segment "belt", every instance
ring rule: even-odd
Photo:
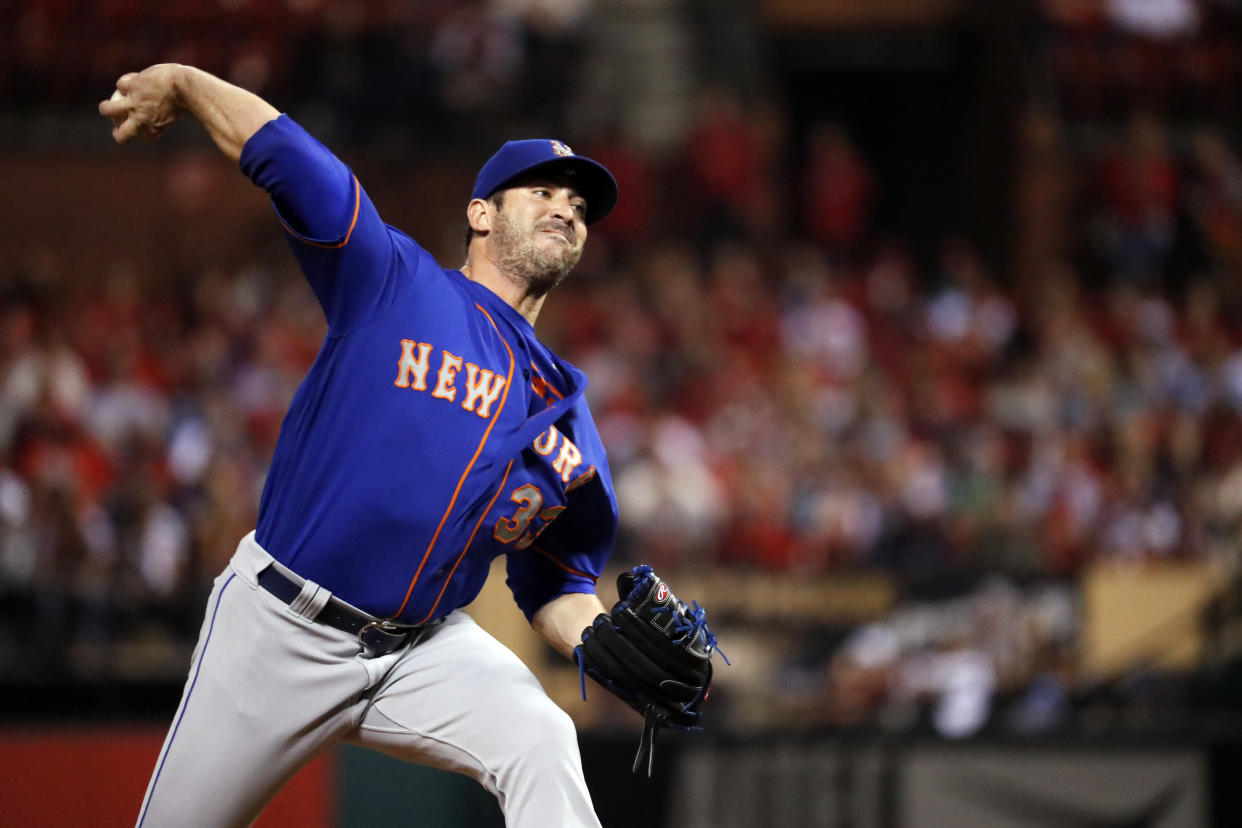
[[[390,653],[407,643],[422,626],[407,625],[379,619],[355,609],[332,596],[313,620],[342,631],[356,638],[369,658]],[[303,583],[286,575],[274,566],[267,566],[258,576],[257,581],[260,586],[286,604],[290,604],[301,592]]]

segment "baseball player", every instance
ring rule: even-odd
[[[555,649],[572,658],[586,628],[605,610],[594,590],[616,532],[616,503],[605,454],[583,396],[586,377],[541,344],[532,329],[547,294],[577,264],[591,224],[605,217],[617,201],[617,184],[606,168],[554,140],[509,141],[482,167],[465,211],[471,233],[465,263],[444,269],[410,237],[383,223],[352,171],[298,125],[259,97],[193,67],[165,64],[119,78],[113,98],[98,105],[119,143],[158,136],[185,113],[199,120],[222,153],[268,195],[328,323],[327,338],[285,417],[262,495],[258,522],[214,584],[181,701],[153,772],[137,821],[141,827],[248,825],[298,768],[339,740],[471,776],[498,798],[509,826],[598,826],[582,772],[574,727],[518,659],[459,610],[479,593],[496,555],[507,554],[508,586],[531,624]]]
[[[443,269],[413,239],[382,222],[356,177],[333,154],[261,98],[193,67],[165,64],[120,77],[113,98],[100,104],[118,142],[157,137],[184,113],[197,118],[223,153],[270,196],[301,268],[326,315],[328,334],[283,423],[260,503],[258,522],[214,584],[182,697],[141,806],[138,825],[246,825],[299,767],[339,740],[473,777],[498,798],[509,826],[596,826],[571,720],[546,696],[528,668],[459,609],[478,595],[496,555],[506,555],[508,586],[532,626],[553,646],[589,676],[644,715],[644,729],[634,767],[651,773],[655,735],[661,727],[695,728],[711,679],[715,641],[701,608],[684,606],[647,565],[621,574],[618,602],[606,612],[594,589],[614,540],[618,512],[605,452],[583,396],[587,378],[539,343],[533,327],[547,294],[578,263],[589,225],[605,217],[617,201],[617,182],[603,166],[548,138],[507,142],[481,168],[465,211],[469,229],[466,259],[459,269]]]

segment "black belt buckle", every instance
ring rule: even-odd
[[[389,621],[381,620],[368,622],[359,631],[357,635],[358,640],[367,658],[373,658],[391,653],[408,641],[413,628],[399,626]]]

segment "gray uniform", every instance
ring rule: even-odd
[[[275,793],[300,767],[338,740],[381,751],[401,759],[466,774],[496,796],[511,828],[599,826],[583,779],[575,730],[569,717],[550,700],[526,665],[460,610],[422,631],[417,639],[389,654],[367,659],[350,635],[312,620],[328,602],[329,592],[308,580],[288,606],[257,584],[260,572],[275,563],[250,535],[242,540],[228,568],[216,579],[180,706],[159,757],[138,820],[138,826],[229,826],[250,824]]]

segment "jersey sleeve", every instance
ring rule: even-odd
[[[575,441],[583,458],[582,483],[570,483],[565,492],[565,509],[541,530],[526,548],[512,548],[507,553],[507,582],[517,603],[529,621],[543,605],[565,593],[596,593],[596,586],[613,548],[618,524],[618,508],[606,454],[596,426],[584,399],[580,398],[569,415],[556,422]],[[586,378],[576,371],[579,386],[585,387]]]
[[[530,622],[541,607],[563,594],[577,593],[595,594],[599,572],[570,569],[553,553],[541,545],[536,545],[524,550],[509,552],[506,560],[507,581],[516,603]]]
[[[506,561],[507,581],[517,604],[529,621],[542,606],[563,594],[576,593],[595,594],[598,580],[610,555],[614,539],[616,520],[615,500],[607,495],[605,481],[596,474],[590,481],[570,496],[569,508],[527,547],[508,551]]]
[[[398,274],[393,237],[350,168],[285,114],[265,124],[245,144],[239,161],[242,172],[269,195],[303,272],[323,308],[331,331],[338,334],[356,327],[389,306],[394,299]]]

